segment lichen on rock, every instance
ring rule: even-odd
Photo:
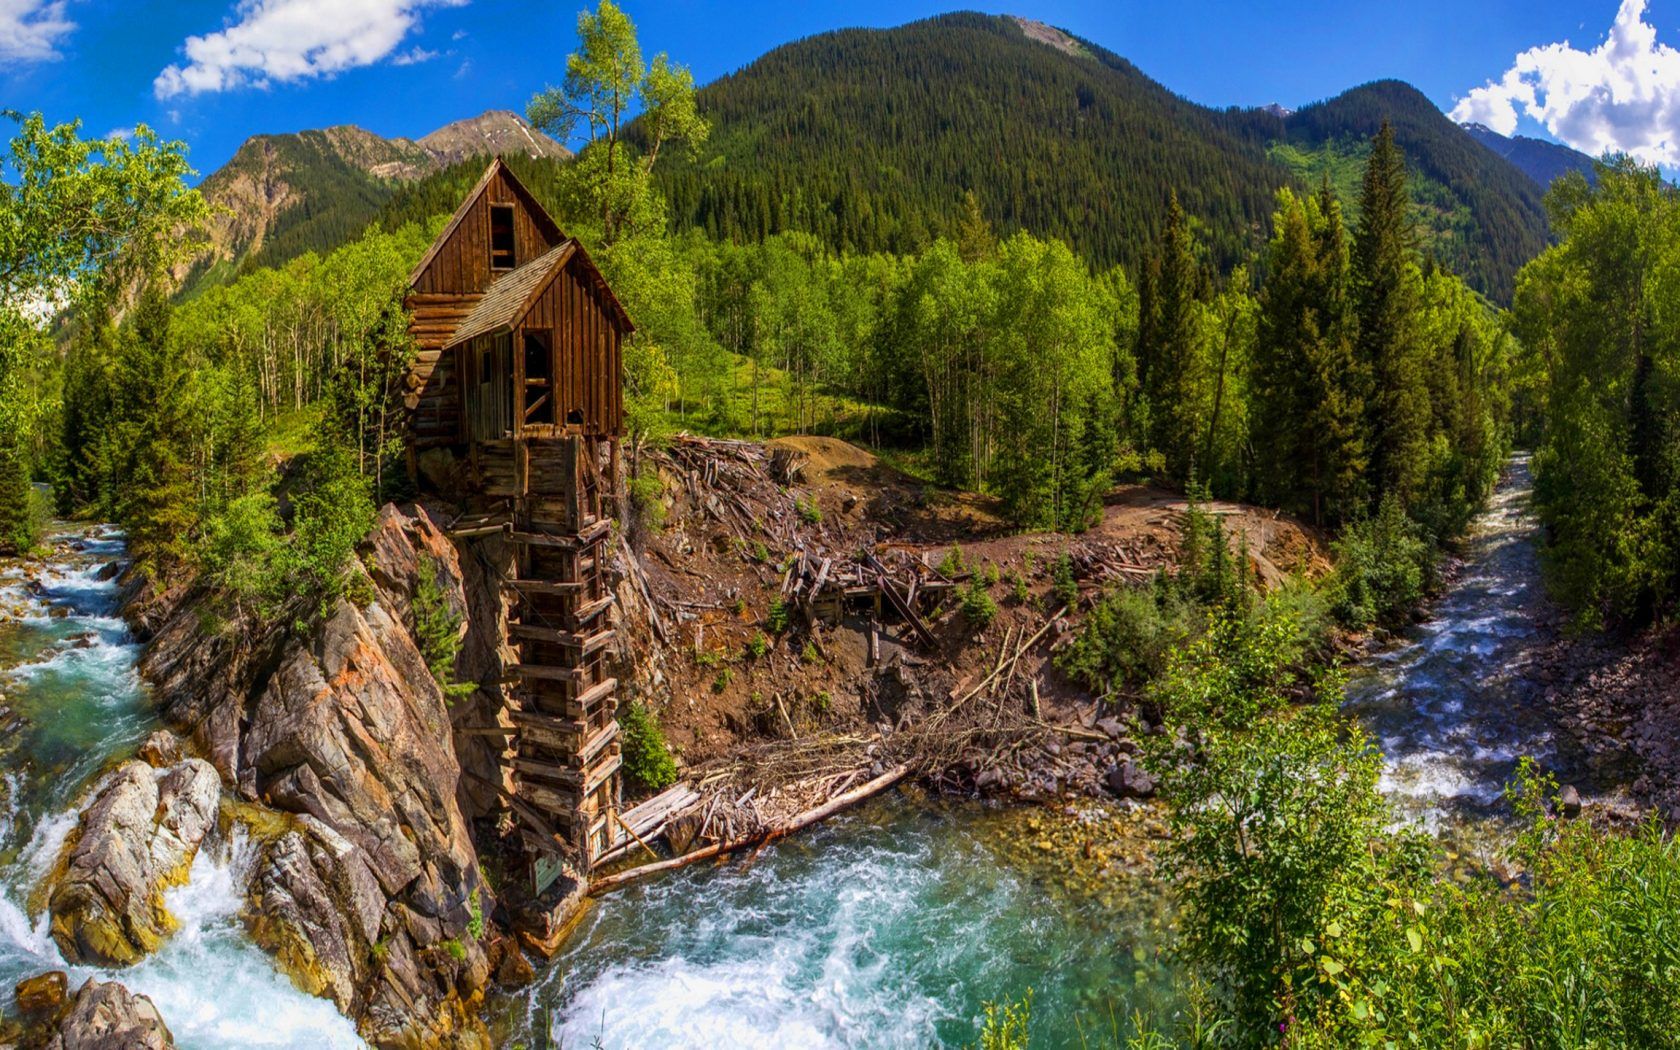
[[[222,787],[214,769],[202,760],[188,759],[159,771],[139,760],[125,763],[102,781],[66,843],[48,898],[51,934],[68,962],[105,966],[131,965],[156,949],[176,925],[164,904],[164,891],[185,882],[204,837],[214,825]]]

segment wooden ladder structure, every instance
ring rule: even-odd
[[[514,575],[505,585],[511,596],[506,639],[518,656],[505,670],[514,732],[509,746],[516,811],[527,851],[534,858],[533,889],[539,893],[559,874],[561,857],[585,873],[622,838],[618,828],[621,754],[615,680],[607,675],[606,658],[614,636],[607,614],[614,600],[608,581],[606,541],[612,536],[611,514],[602,506],[607,487],[598,467],[598,440],[576,434],[550,437],[517,437],[514,444],[515,500],[506,535],[514,547]]]

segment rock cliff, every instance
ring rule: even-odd
[[[207,754],[240,801],[280,813],[280,821],[254,821],[264,846],[249,888],[249,926],[303,989],[331,997],[376,1045],[486,1045],[476,1011],[491,970],[478,936],[495,903],[480,871],[457,791],[462,774],[454,749],[449,705],[410,632],[411,608],[422,558],[431,560],[443,598],[461,613],[468,604],[456,551],[426,510],[387,506],[363,551],[359,572],[374,600],[363,607],[345,599],[302,635],[280,627],[255,636],[234,627],[206,633],[199,603],[184,600],[162,621],[142,661],[142,671],[156,684],[165,717]]]

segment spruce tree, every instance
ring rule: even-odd
[[[1391,492],[1409,509],[1419,496],[1424,478],[1430,410],[1424,360],[1417,328],[1418,281],[1404,159],[1395,143],[1392,126],[1385,121],[1374,140],[1363,181],[1360,224],[1354,247],[1353,263],[1359,361],[1370,371],[1371,383],[1365,414],[1376,499]]]
[[[1138,358],[1149,409],[1151,445],[1165,457],[1169,476],[1182,479],[1190,475],[1199,439],[1203,433],[1207,371],[1200,329],[1200,294],[1204,285],[1195,260],[1194,241],[1175,193],[1170,197],[1167,221],[1153,266],[1149,323],[1141,325]]]

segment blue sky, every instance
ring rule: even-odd
[[[107,0],[0,0],[0,108],[43,111],[51,121],[82,117],[90,135],[145,123],[188,142],[200,171],[214,170],[250,134],[355,122],[380,134],[413,136],[489,108],[523,109],[532,92],[561,77],[582,0],[177,0],[165,4]],[[1627,149],[1671,166],[1680,160],[1680,50],[1680,0],[1415,0],[1407,4],[1321,0],[1292,3],[1135,0],[1108,4],[1018,0],[982,9],[1026,15],[1067,29],[1120,53],[1174,90],[1207,105],[1303,104],[1375,78],[1398,77],[1417,85],[1443,108],[1499,128],[1556,138],[1588,150]],[[704,82],[738,68],[779,43],[840,26],[893,26],[963,5],[912,0],[803,3],[796,0],[624,0],[648,55],[664,49]]]

